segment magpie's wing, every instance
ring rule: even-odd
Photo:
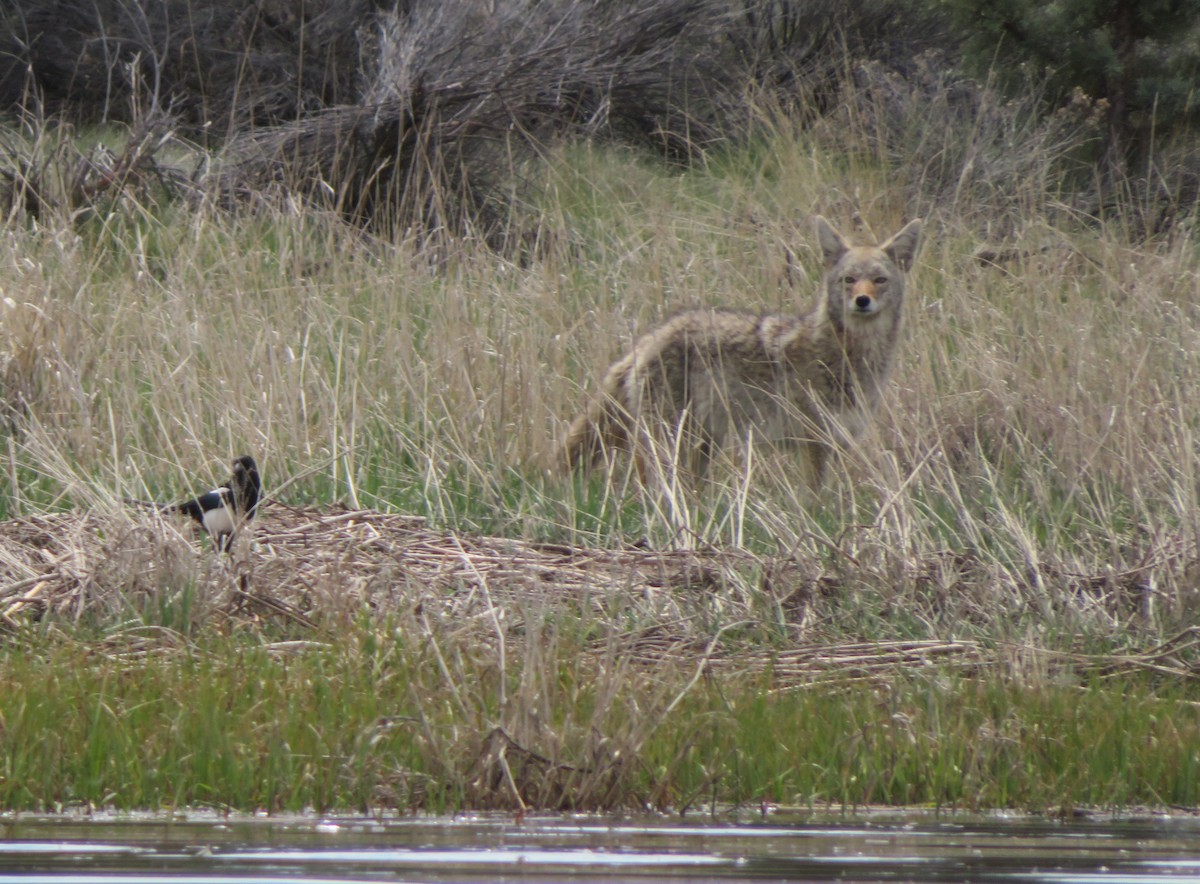
[[[183,514],[188,516],[207,528],[208,514],[232,505],[230,490],[224,486],[199,495],[195,498],[181,502],[164,506],[163,511]]]

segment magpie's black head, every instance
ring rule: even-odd
[[[233,461],[233,473],[229,487],[234,496],[234,508],[248,519],[254,517],[261,493],[261,479],[256,462],[253,457],[244,454]]]

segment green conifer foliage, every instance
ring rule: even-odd
[[[1155,134],[1172,134],[1200,124],[1200,0],[939,0],[963,36],[966,61],[978,71],[993,73],[1002,85],[1012,89],[1043,71],[1050,76],[1050,99],[1064,102],[1075,96],[1099,102],[1107,121],[1105,156],[1114,168],[1123,168],[1144,156]]]

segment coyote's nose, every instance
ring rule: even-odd
[[[854,285],[852,291],[854,305],[860,311],[867,312],[872,306],[875,294],[875,285],[869,280],[859,280]]]

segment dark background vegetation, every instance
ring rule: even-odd
[[[1200,50],[1200,0],[1080,0],[1051,4],[1033,0],[634,0],[625,4],[588,0],[466,2],[351,0],[164,0],[14,0],[0,14],[0,106],[12,114],[83,124],[120,121],[143,133],[171,132],[223,152],[225,162],[203,184],[230,200],[283,190],[331,204],[348,218],[381,231],[474,232],[500,245],[512,235],[509,205],[522,160],[563,136],[605,137],[641,146],[673,162],[688,162],[712,148],[753,138],[756,115],[765,109],[810,122],[857,102],[879,118],[883,148],[900,160],[932,163],[931,198],[957,184],[960,171],[942,155],[928,157],[887,122],[891,105],[923,103],[960,118],[1046,140],[1074,206],[1098,218],[1113,200],[1131,195],[1146,210],[1139,234],[1159,233],[1193,210],[1200,189],[1196,106]],[[997,112],[992,90],[1019,102]]]

